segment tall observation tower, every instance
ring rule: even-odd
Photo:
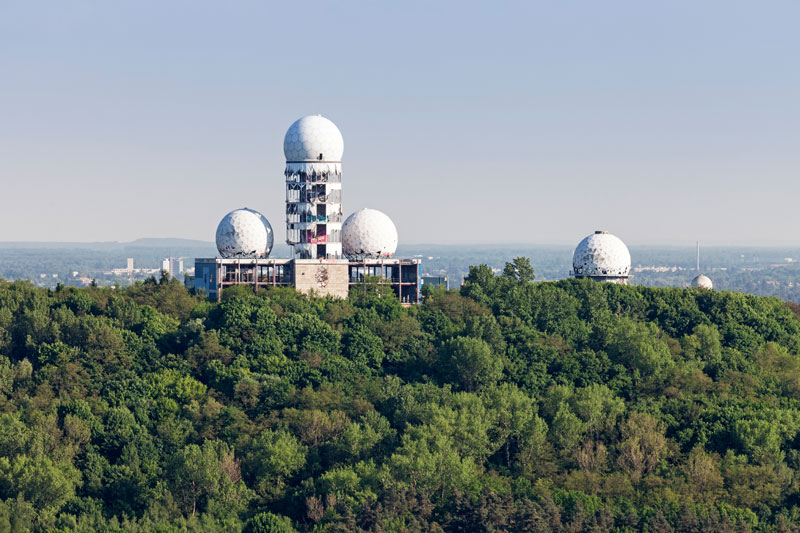
[[[342,258],[341,160],[343,149],[343,137],[334,123],[320,115],[311,115],[299,119],[292,124],[285,135],[284,144],[285,157],[287,244],[291,245],[293,256],[301,259],[320,258]]]

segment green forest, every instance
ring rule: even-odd
[[[304,296],[284,287],[253,293],[244,287],[226,290],[222,303],[209,303],[172,278],[151,279],[126,288],[36,288],[29,282],[0,282],[0,532],[193,532],[608,531],[685,532],[800,531],[800,307],[779,300],[731,292],[624,286],[576,279],[536,283],[529,259],[516,258],[497,275],[486,265],[471,267],[460,290],[426,291],[422,305],[403,308],[389,289],[370,280],[347,300]]]

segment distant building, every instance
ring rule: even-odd
[[[172,277],[179,277],[183,272],[184,268],[184,264],[183,259],[179,258],[174,258],[170,257],[162,260],[161,267],[161,271],[165,272]]]
[[[712,280],[708,277],[702,274],[700,274],[693,279],[691,283],[691,288],[711,290],[713,289],[713,284]]]
[[[126,267],[122,268],[117,268],[113,269],[108,273],[117,276],[126,276],[130,278],[133,274],[135,270],[134,267],[134,258],[127,258]]]

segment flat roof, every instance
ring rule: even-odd
[[[248,264],[255,265],[262,264],[266,265],[271,264],[286,264],[291,262],[295,262],[299,264],[347,264],[351,265],[404,264],[421,264],[421,259],[403,258],[380,258],[361,260],[335,259],[307,259],[275,258],[224,258],[215,257],[211,258],[195,258],[195,263],[218,264],[229,265]]]

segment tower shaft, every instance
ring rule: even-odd
[[[342,254],[341,230],[342,226],[341,183],[340,163],[312,162],[287,162],[286,177],[286,206],[287,242],[292,248],[294,255],[299,258],[340,258]]]
[[[334,123],[320,115],[308,115],[297,120],[291,125],[284,138],[284,153],[285,157],[287,244],[291,246],[293,256],[300,259],[342,258],[341,162],[344,146],[342,135]]]

